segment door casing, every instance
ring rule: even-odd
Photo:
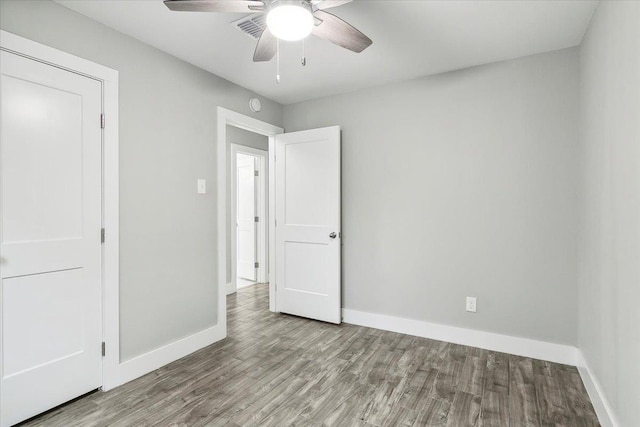
[[[268,268],[268,225],[269,221],[268,208],[268,190],[267,179],[268,152],[266,151],[231,143],[231,157],[230,170],[231,184],[230,188],[231,194],[231,217],[232,231],[230,234],[231,274],[230,285],[227,289],[227,294],[237,291],[237,261],[236,257],[237,241],[236,233],[233,232],[233,222],[236,215],[236,190],[237,180],[235,172],[236,166],[236,154],[241,153],[256,157],[257,162],[256,166],[259,173],[257,201],[257,209],[259,220],[257,227],[257,262],[260,264],[257,272],[257,283],[265,283],[269,281]]]
[[[227,261],[226,232],[227,223],[226,212],[227,172],[227,136],[226,127],[230,125],[262,135],[269,137],[269,162],[268,195],[270,201],[268,209],[268,236],[275,236],[275,207],[272,196],[275,194],[273,165],[275,160],[274,156],[275,144],[274,136],[283,133],[285,129],[222,107],[217,107],[217,148],[216,152],[217,182],[217,240],[218,296],[218,311],[219,315],[218,324],[222,326],[223,330],[226,330],[226,296],[227,292],[226,281],[226,265]],[[271,279],[269,285],[269,309],[273,312],[277,312],[275,297],[275,285]],[[273,254],[275,250],[275,242],[273,238],[269,238],[269,253]],[[272,255],[269,259],[269,272],[275,271],[274,258]]]

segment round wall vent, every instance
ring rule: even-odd
[[[258,113],[261,109],[261,101],[257,98],[251,98],[249,102],[249,104],[251,111]]]

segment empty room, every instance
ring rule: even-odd
[[[638,427],[640,421],[640,0],[0,0],[0,427],[171,426],[507,426]]]

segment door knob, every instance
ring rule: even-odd
[[[335,239],[337,235],[335,234],[337,233],[333,232],[329,234],[329,236],[331,239]]]

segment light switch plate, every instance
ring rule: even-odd
[[[198,179],[197,182],[197,193],[200,194],[206,194],[206,180],[204,179]]]

